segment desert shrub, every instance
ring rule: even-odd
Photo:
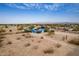
[[[23,26],[21,25],[17,25],[17,30],[23,30]]]
[[[8,25],[5,25],[5,28],[8,28]]]
[[[31,48],[35,49],[38,49],[38,46],[34,46]]]
[[[24,29],[24,32],[31,32],[30,28],[29,30],[25,29]]]
[[[0,39],[0,43],[4,40]]]
[[[10,41],[6,44],[12,44],[12,42]]]
[[[42,41],[40,40],[37,42],[40,43]]]
[[[49,31],[46,27],[44,31],[44,32],[48,32]]]
[[[54,49],[50,48],[45,50],[44,51],[45,54],[50,54],[54,53]]]
[[[4,36],[6,35],[1,34],[0,35],[0,40],[1,40],[7,37]]]
[[[41,37],[41,39],[44,39],[44,37]]]
[[[54,35],[55,33],[55,31],[53,30],[49,30],[48,34],[46,35]]]
[[[79,31],[79,26],[78,25],[74,27],[73,30],[74,31]]]
[[[18,37],[17,40],[18,40],[22,39]]]
[[[31,45],[32,44],[28,43],[23,46],[27,47]]]
[[[65,41],[66,40],[67,42],[68,36],[68,35],[64,36],[63,35],[62,40]]]
[[[79,45],[79,38],[76,38],[69,40],[68,43],[76,45]]]
[[[35,27],[32,25],[28,28],[31,30]]]
[[[12,30],[9,30],[9,32],[12,32]]]
[[[27,38],[32,38],[32,37],[29,33],[24,37]]]
[[[56,46],[58,48],[62,47],[61,46],[61,45],[57,43]]]
[[[6,38],[4,36],[0,36],[0,39]]]
[[[34,42],[34,39],[30,40],[33,42]]]
[[[22,36],[25,36],[25,34],[22,34]]]
[[[0,47],[4,46],[2,45],[4,44],[0,43]]]
[[[5,28],[1,27],[0,28],[0,33],[5,32]]]
[[[67,39],[63,36],[62,39],[63,41]]]
[[[0,39],[0,47],[2,47],[3,46],[2,41],[4,40]]]
[[[46,28],[44,32],[48,32],[48,30]]]
[[[28,36],[24,36],[27,38],[31,38],[33,36],[26,35]]]

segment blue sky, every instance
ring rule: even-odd
[[[21,23],[49,23],[64,22],[77,22],[78,24],[79,20],[79,4],[77,3],[0,3],[0,24],[6,24],[7,23],[11,24],[14,23],[12,24]]]

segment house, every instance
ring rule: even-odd
[[[32,33],[43,33],[45,31],[45,27],[41,26],[42,27],[36,27],[32,29]]]

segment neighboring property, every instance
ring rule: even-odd
[[[45,27],[41,26],[42,27],[36,27],[32,29],[32,33],[40,33],[45,32]]]

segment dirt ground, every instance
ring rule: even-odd
[[[15,33],[18,31],[14,28],[16,27],[11,27],[8,29],[6,29],[7,31],[7,33],[9,32],[10,33],[9,34],[4,35],[4,39],[3,37],[2,41],[3,39],[2,44],[3,44],[0,48],[0,56],[71,56],[76,55],[74,56],[79,56],[79,46],[71,44],[70,44],[66,41],[75,37],[79,37],[79,34],[75,34],[62,32],[55,32],[55,34],[50,36],[47,35],[47,33]],[[10,29],[13,31],[11,32],[10,32],[8,30]]]

